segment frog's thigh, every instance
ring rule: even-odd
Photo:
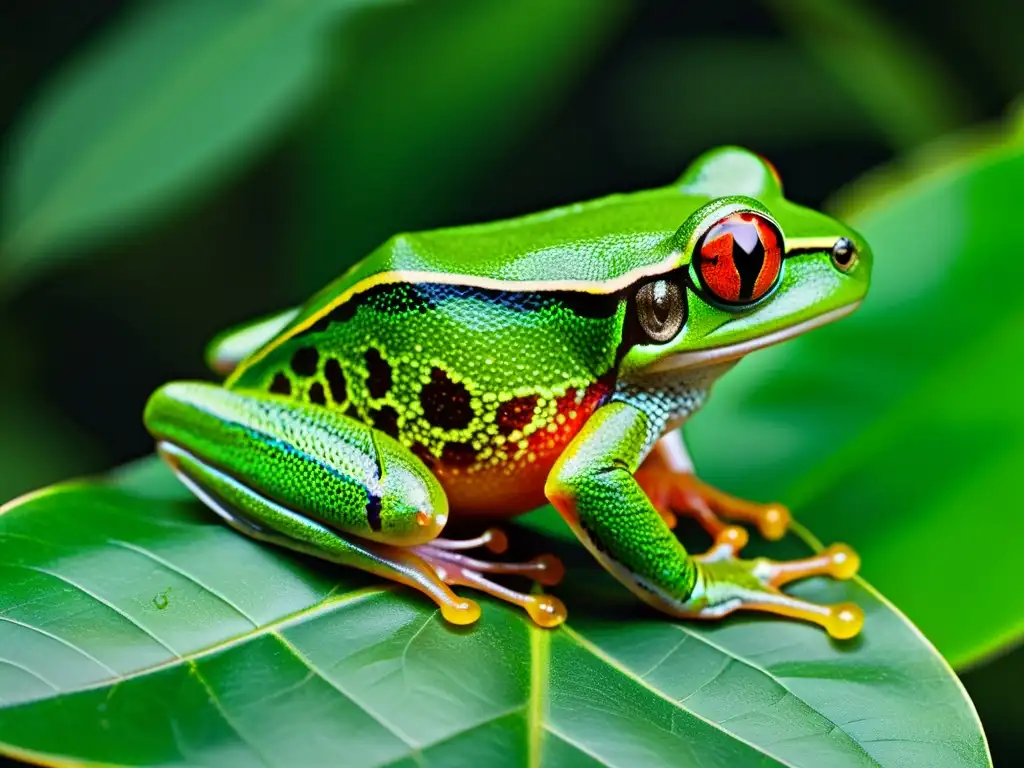
[[[372,542],[350,539],[327,527],[269,500],[231,477],[206,464],[187,452],[169,443],[160,443],[158,450],[192,492],[212,510],[238,530],[254,538],[302,553],[368,572],[416,588],[434,600],[447,620],[460,624],[472,623],[479,617],[480,609],[473,601],[458,597],[440,579],[432,567],[412,552]]]
[[[206,384],[176,383],[158,390],[147,405],[146,424],[158,441],[158,450],[189,488],[208,506],[242,532],[262,540],[390,578],[423,591],[439,605],[446,620],[469,624],[480,615],[476,603],[455,596],[424,559],[401,545],[422,545],[437,536],[447,516],[447,504],[435,479],[412,454],[395,441],[337,413],[255,393],[234,392]]]

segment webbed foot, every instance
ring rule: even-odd
[[[825,575],[842,580],[851,579],[856,573],[860,564],[859,556],[845,544],[835,544],[811,557],[788,561],[776,561],[765,558],[742,560],[736,557],[736,548],[728,544],[718,544],[703,555],[695,557],[700,575],[698,588],[679,614],[683,618],[716,619],[738,610],[755,610],[812,622],[822,627],[835,639],[847,639],[856,636],[863,626],[864,616],[861,607],[849,602],[827,605],[805,601],[782,592],[779,588],[788,583],[814,575]]]

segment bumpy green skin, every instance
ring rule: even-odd
[[[361,423],[330,410],[275,397],[250,398],[214,385],[195,383],[172,383],[158,390],[150,400],[145,413],[146,425],[159,441],[183,447],[198,460],[234,478],[243,478],[247,487],[264,498],[302,513],[335,529],[363,539],[412,545],[431,540],[444,525],[448,511],[446,499],[434,477],[401,445]]]
[[[232,372],[223,386],[172,384],[155,393],[146,412],[146,425],[160,441],[179,450],[201,490],[230,476],[261,499],[231,501],[249,520],[267,519],[266,501],[312,520],[308,540],[319,536],[318,522],[340,535],[403,544],[424,541],[439,530],[447,507],[455,514],[517,514],[550,499],[599,560],[634,591],[668,610],[706,600],[701,573],[714,566],[694,564],[632,477],[659,436],[700,408],[714,379],[728,366],[714,364],[675,373],[671,363],[680,356],[750,342],[858,302],[866,292],[872,256],[860,236],[824,215],[786,201],[771,167],[752,153],[726,147],[701,157],[676,184],[657,190],[610,197],[503,222],[396,236],[301,307],[219,337],[210,355],[215,369]],[[741,308],[722,306],[702,292],[690,271],[695,242],[711,223],[737,211],[757,211],[776,221],[788,242],[818,243],[785,260],[779,282],[765,299]],[[687,322],[671,340],[654,343],[637,330],[638,289],[656,278],[686,286]],[[841,236],[855,243],[861,261],[849,271],[835,269],[829,248]],[[715,599],[729,599],[719,579]]]
[[[571,391],[583,392],[604,375],[612,373],[621,336],[624,306],[615,299],[590,296],[584,313],[567,302],[564,294],[505,294],[456,286],[399,284],[383,286],[336,314],[331,322],[291,338],[233,378],[232,388],[284,392],[299,400],[340,410],[397,438],[427,462],[443,462],[472,471],[523,460],[530,451],[518,444],[555,420],[558,401]],[[518,420],[505,416],[519,404],[531,406]]]

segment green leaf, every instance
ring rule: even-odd
[[[786,621],[744,618],[717,624],[679,624],[645,610],[575,545],[557,544],[571,575],[557,590],[570,607],[570,622],[555,631],[538,629],[516,611],[485,599],[480,623],[463,629],[446,625],[423,597],[403,588],[257,544],[221,525],[155,464],[146,463],[105,482],[77,483],[44,490],[6,506],[0,520],[0,753],[36,762],[85,761],[113,765],[388,765],[590,766],[665,765],[870,765],[987,766],[991,760],[973,708],[951,671],[915,629],[863,582],[808,581],[794,590],[811,600],[855,599],[867,611],[866,631],[854,643],[836,644],[815,628]],[[781,557],[807,551],[792,537],[771,550]],[[548,509],[534,525],[551,527]],[[532,539],[530,549],[552,544]],[[534,535],[518,527],[516,539]]]
[[[1024,541],[1024,519],[1019,510],[1020,467],[1024,465],[1024,410],[1017,362],[1024,357],[1024,294],[1015,289],[1024,279],[1024,264],[1014,230],[1024,178],[1024,145],[1019,130],[996,142],[990,137],[945,142],[888,174],[877,174],[846,198],[857,203],[845,216],[865,237],[876,253],[872,285],[866,302],[850,319],[749,358],[719,384],[707,408],[686,430],[702,476],[742,495],[781,500],[824,540],[845,540],[861,551],[864,574],[902,608],[954,665],[961,666],[1017,641],[1024,635],[1016,559],[1002,553],[1008,543]]]
[[[76,60],[47,89],[20,128],[4,190],[4,236],[0,246],[0,278],[10,281],[44,265],[46,255],[81,252],[83,245],[153,217],[211,183],[264,143],[311,94],[330,54],[328,31],[345,14],[367,0],[159,0],[141,4]]]

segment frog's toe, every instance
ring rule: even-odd
[[[417,555],[429,563],[443,582],[450,585],[467,586],[523,608],[538,625],[551,628],[562,623],[567,615],[564,604],[553,596],[541,594],[529,594],[510,589],[487,578],[484,574],[499,574],[525,576],[544,586],[553,586],[561,581],[564,574],[564,566],[556,556],[545,554],[521,563],[491,562],[472,558],[459,551],[482,546],[498,553],[507,548],[507,538],[499,529],[490,529],[479,537],[460,541],[438,540],[414,548]]]
[[[474,538],[457,540],[442,538],[436,538],[430,542],[430,546],[436,549],[455,551],[473,549],[482,547],[493,553],[498,554],[505,552],[508,547],[508,537],[500,528],[489,528],[480,535]]]
[[[852,578],[859,568],[860,558],[851,548],[843,544],[835,544],[810,557],[788,561],[777,561],[764,558],[741,560],[735,557],[735,549],[727,543],[719,543],[704,555],[696,558],[701,575],[701,586],[678,614],[683,617],[712,619],[720,618],[737,610],[750,610],[770,613],[818,624],[835,639],[847,639],[859,634],[865,617],[859,606],[848,602],[831,605],[812,603],[784,593],[778,588],[791,582],[812,576],[823,575],[842,580]]]
[[[636,473],[635,478],[659,513],[670,527],[674,527],[675,515],[680,514],[694,518],[718,543],[731,527],[723,519],[745,522],[755,525],[763,537],[769,540],[779,540],[788,529],[791,519],[790,511],[779,503],[763,504],[737,498],[701,481],[692,474],[661,467],[643,467]]]

